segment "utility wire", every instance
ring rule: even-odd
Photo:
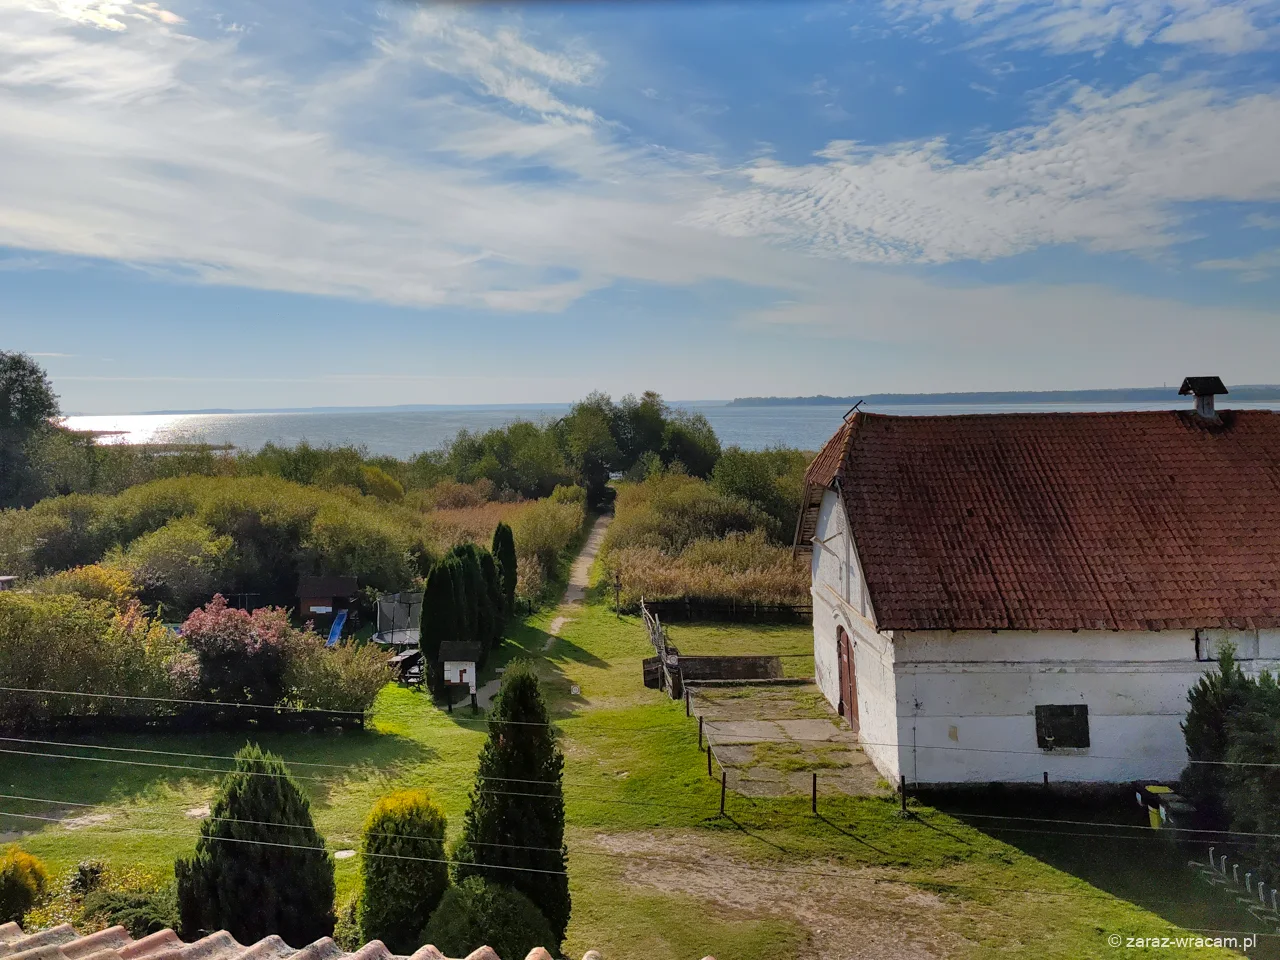
[[[975,884],[960,884],[943,881],[921,880],[915,883],[904,879],[860,876],[856,874],[776,867],[759,864],[742,864],[744,869],[789,876],[804,876],[848,881],[962,891],[1047,896],[1098,901],[1121,902],[1120,898],[1106,894],[1091,894],[1060,891],[1029,890],[1025,888],[1009,888]],[[198,840],[203,839],[309,851],[328,850],[314,845],[280,843],[246,839],[186,834],[181,832],[147,828],[126,828],[117,832],[169,835]],[[485,863],[474,863],[447,859],[372,853],[357,851],[357,855],[411,861],[471,866],[555,875],[567,875],[567,871],[559,871]],[[663,858],[638,857],[628,854],[606,854],[624,860],[645,859],[682,867],[697,867],[706,865],[697,861]],[[12,813],[0,810],[0,815],[53,822],[60,822],[58,818]]]
[[[210,774],[242,773],[253,776],[276,776],[270,772],[250,771],[241,771],[111,758],[86,756],[0,748],[0,754],[6,754],[55,759],[76,760],[163,769],[182,770]],[[675,804],[619,798],[597,798],[579,795],[573,799],[589,802],[686,810],[696,812],[703,812],[703,808],[685,804]],[[553,799],[555,794],[494,790],[485,787],[482,792],[489,795],[508,796],[541,799]],[[295,779],[327,783],[324,778],[291,774]]]

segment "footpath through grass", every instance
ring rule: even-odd
[[[925,806],[902,820],[892,799],[825,797],[816,817],[805,798],[744,798],[730,792],[722,818],[718,777],[708,778],[695,723],[685,717],[683,705],[642,686],[641,659],[650,652],[641,623],[591,602],[533,616],[513,628],[500,657],[535,657],[563,739],[573,912],[565,954],[572,957],[594,948],[611,960],[694,960],[710,953],[722,960],[775,960],[796,957],[1083,957],[1188,956],[1187,948],[1112,949],[1106,938],[1173,935],[1169,922]],[[219,768],[228,764],[192,755],[231,756],[245,737],[222,733],[199,736],[117,736],[94,743],[163,752],[142,754],[5,742],[3,748],[95,756],[106,762],[0,754],[0,811],[63,819],[59,823],[0,816],[0,831],[26,831],[21,844],[61,871],[88,857],[168,875],[174,857],[190,852]],[[318,827],[335,850],[355,848],[359,826],[376,796],[411,785],[431,789],[450,818],[450,837],[459,831],[485,727],[465,707],[447,715],[421,693],[390,686],[378,698],[370,732],[341,735],[292,733],[257,736],[262,746],[285,757],[312,797]],[[676,627],[677,643],[693,652],[728,652],[723,645],[748,638],[756,653],[798,651],[802,630],[736,626]],[[357,859],[338,860],[340,898],[354,889]],[[553,639],[547,631],[558,614],[571,617]],[[57,799],[62,807],[14,797]],[[1197,958],[1228,955],[1201,948]]]

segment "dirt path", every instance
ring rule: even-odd
[[[602,515],[595,521],[581,550],[572,565],[568,583],[560,606],[548,629],[548,637],[543,649],[550,650],[563,627],[574,618],[569,614],[582,606],[585,600],[591,568],[597,556],[606,531],[612,519],[612,515]],[[480,707],[487,710],[500,687],[501,676],[493,678],[477,690],[477,700]]]
[[[606,531],[612,519],[612,515],[601,515],[595,522],[581,551],[572,565],[568,582],[561,606],[548,629],[549,636],[544,647],[544,652],[550,650],[563,627],[574,619],[570,614],[573,610],[582,606],[585,601],[591,568],[597,556]]]

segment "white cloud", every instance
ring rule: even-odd
[[[1275,45],[1279,0],[1059,0],[1050,4],[1039,0],[884,0],[885,7],[902,23],[927,27],[947,17],[978,30],[977,43],[1005,43],[1017,48],[1043,48],[1055,53],[1100,52],[1117,43],[1136,48],[1151,43],[1190,46],[1228,55]]]
[[[1260,229],[1280,229],[1280,216],[1274,216],[1261,213],[1252,213],[1245,218],[1245,225],[1249,227]]]
[[[1156,251],[1180,240],[1180,203],[1209,200],[1248,201],[1280,199],[1280,167],[1272,161],[1280,150],[1280,94],[1259,94],[1236,99],[1204,89],[1165,89],[1150,78],[1111,95],[1079,88],[1047,123],[992,136],[981,156],[958,162],[945,138],[873,148],[838,140],[819,153],[817,162],[791,166],[767,157],[741,170],[745,189],[732,182],[691,217],[693,221],[734,236],[760,236],[823,254],[868,262],[940,262],[1010,256],[1049,244],[1081,243],[1095,250]]]
[[[1280,269],[1280,247],[1260,251],[1248,257],[1236,258],[1213,259],[1202,261],[1196,264],[1197,269],[1235,272],[1240,280],[1248,282],[1255,282],[1267,279]]]
[[[192,281],[425,306],[462,305],[516,312],[555,311],[622,278],[676,287],[718,279],[784,291],[791,305],[754,314],[754,325],[796,324],[835,335],[867,338],[968,337],[972,327],[1027,337],[1046,314],[1032,294],[1005,287],[979,295],[848,263],[999,257],[1049,243],[1082,243],[1104,249],[1157,251],[1178,239],[1178,203],[1203,199],[1275,199],[1280,175],[1271,163],[1280,133],[1277,99],[1267,93],[1241,98],[1144,82],[1112,95],[1082,89],[1044,124],[993,137],[981,157],[959,162],[944,139],[872,149],[835,141],[812,164],[793,166],[769,160],[727,171],[714,159],[631,145],[592,99],[605,63],[572,44],[538,42],[508,25],[484,30],[464,14],[392,10],[364,51],[315,71],[315,58],[273,55],[295,24],[256,19],[250,33],[217,29],[208,37],[154,17],[122,20],[127,29],[0,0],[0,246],[112,260]],[[1159,301],[1089,289],[1040,289],[1064,320],[1078,307],[1098,329],[1169,313]],[[1219,323],[1257,324],[1254,312],[1221,310]]]

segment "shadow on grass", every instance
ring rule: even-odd
[[[947,798],[933,797],[929,802],[938,809],[1033,858],[1148,911],[1175,926],[1193,930],[1272,932],[1271,926],[1258,920],[1228,891],[1210,886],[1191,863],[1207,861],[1207,848],[1203,844],[1179,842],[1166,833],[1149,829],[1143,810],[1119,797],[1090,799],[996,789],[977,796]],[[1280,957],[1280,938],[1264,938],[1249,956]],[[1072,824],[1036,822],[1045,820],[1079,821]],[[1033,820],[1000,820],[996,817],[1037,818]]]
[[[27,739],[42,743],[3,743],[3,747],[28,751],[29,756],[3,755],[0,791],[7,795],[47,799],[69,804],[121,804],[160,790],[178,791],[194,784],[212,785],[233,766],[232,755],[250,741],[284,758],[318,807],[328,806],[331,790],[349,778],[364,779],[376,774],[394,776],[398,767],[430,761],[438,755],[435,750],[405,736],[370,731],[313,733],[255,731],[251,730],[187,735],[147,733],[96,737],[34,734]],[[4,799],[3,808],[11,812],[45,815],[51,805]],[[27,829],[40,823],[0,816],[0,832]]]

